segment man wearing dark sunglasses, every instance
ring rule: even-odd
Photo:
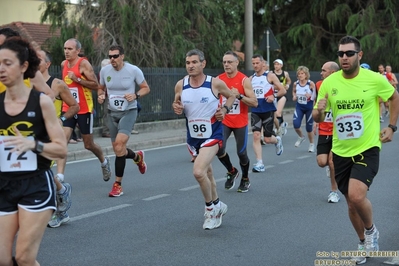
[[[132,159],[138,167],[141,174],[146,172],[147,166],[144,160],[144,151],[139,151],[135,152],[126,147],[136,120],[138,111],[137,104],[137,100],[141,97],[149,93],[150,89],[145,79],[142,71],[136,66],[124,61],[124,48],[118,45],[114,45],[109,48],[108,56],[110,60],[110,64],[102,68],[100,72],[100,83],[98,95],[98,101],[101,105],[107,96],[108,102],[107,110],[108,114],[106,123],[107,123],[114,152],[116,156],[115,163],[115,180],[111,192],[109,192],[109,197],[118,197],[124,194],[121,184],[127,159]],[[136,92],[136,83],[140,87]]]
[[[399,112],[399,94],[382,75],[359,67],[363,54],[359,40],[351,36],[346,36],[339,41],[339,48],[337,53],[341,70],[330,75],[321,85],[318,99],[313,111],[313,116],[316,122],[324,121],[326,110],[332,110],[334,127],[333,132],[333,142],[332,149],[336,180],[339,189],[346,199],[348,207],[350,220],[359,238],[358,250],[367,252],[379,250],[378,240],[379,233],[373,221],[372,205],[366,194],[379,168],[379,159],[381,143],[390,142],[393,138],[393,134],[397,129],[396,125]],[[390,110],[390,125],[380,130],[378,97],[384,101],[391,100],[392,106]],[[367,256],[357,256],[353,258],[357,264],[364,264]]]

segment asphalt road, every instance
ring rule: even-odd
[[[307,153],[308,140],[298,148],[293,147],[297,137],[292,128],[284,138],[284,153],[279,157],[275,155],[274,145],[264,146],[262,151],[267,172],[250,174],[251,188],[248,193],[236,193],[238,183],[233,190],[225,191],[224,186],[225,169],[217,159],[212,161],[220,199],[227,204],[229,209],[220,228],[208,231],[202,229],[204,206],[203,199],[192,173],[192,164],[185,145],[181,145],[149,150],[145,153],[149,171],[142,176],[134,163],[128,163],[123,182],[124,195],[118,198],[108,198],[112,184],[112,180],[107,183],[103,181],[98,160],[79,161],[67,165],[66,180],[72,184],[73,204],[69,212],[72,221],[58,228],[46,230],[38,258],[42,266],[53,265],[63,266],[98,265],[299,265],[315,265],[316,259],[332,259],[332,253],[357,249],[358,240],[348,218],[346,203],[342,201],[336,204],[328,203],[329,181],[324,170],[317,166],[314,153]],[[369,197],[373,204],[375,223],[380,232],[380,250],[389,251],[399,249],[398,224],[399,208],[397,151],[399,146],[399,136],[395,136],[394,143],[384,144],[381,156],[380,170],[369,193]],[[234,147],[234,138],[229,138],[228,151],[236,167],[238,162]],[[252,164],[256,160],[252,148],[252,135],[249,135],[248,153]],[[387,258],[370,258],[366,265],[380,265]],[[339,257],[340,261],[350,259]]]

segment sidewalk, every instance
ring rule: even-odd
[[[145,149],[155,148],[184,143],[186,143],[186,135],[187,133],[185,125],[185,119],[180,119],[176,120],[170,120],[153,122],[137,123],[134,128],[140,134],[131,134],[127,147],[135,151]],[[73,161],[94,158],[94,154],[91,152],[85,149],[83,143],[80,142],[76,144],[68,144],[68,151],[67,160],[68,162]],[[94,142],[101,146],[105,156],[114,155],[110,138],[105,138],[101,137],[101,128],[95,128],[93,133],[94,137]],[[289,128],[292,128],[292,116],[294,109],[284,110],[284,119],[288,122]]]

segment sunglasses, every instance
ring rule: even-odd
[[[341,57],[342,58],[345,54],[347,57],[351,57],[360,52],[352,50],[347,50],[349,51],[339,51],[337,52],[337,56]]]
[[[232,61],[228,60],[229,61],[223,61],[222,60],[223,64],[231,64],[236,61]]]
[[[108,55],[109,59],[113,59],[111,58],[117,59],[120,55],[121,54],[117,54],[113,55]]]

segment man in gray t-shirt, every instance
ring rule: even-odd
[[[108,56],[110,60],[110,64],[102,68],[100,72],[100,84],[98,92],[98,101],[101,105],[107,96],[108,100],[108,110],[107,123],[110,133],[112,145],[116,156],[115,163],[115,181],[109,196],[116,197],[123,195],[123,192],[121,184],[124,172],[126,162],[126,158],[131,159],[136,163],[142,175],[146,172],[147,166],[144,160],[144,151],[140,151],[134,152],[126,146],[137,117],[137,99],[149,93],[150,89],[145,79],[142,71],[136,66],[124,61],[124,49],[118,45],[114,45],[110,47]],[[140,88],[136,92],[136,85]]]

